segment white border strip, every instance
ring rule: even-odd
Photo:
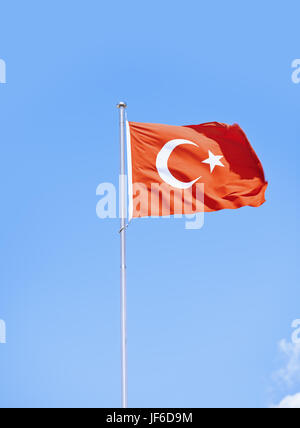
[[[127,150],[127,159],[128,187],[129,207],[129,221],[131,221],[133,217],[133,192],[132,171],[132,158],[131,141],[130,126],[128,120],[126,120],[126,130]]]

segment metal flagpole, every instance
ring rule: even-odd
[[[126,290],[126,210],[126,196],[125,157],[125,110],[127,106],[125,102],[121,102],[116,106],[119,108],[120,122],[120,213],[121,221],[120,226],[121,262],[121,342],[122,364],[122,408],[128,408],[128,389],[127,366],[127,313]]]

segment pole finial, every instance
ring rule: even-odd
[[[117,104],[117,108],[122,108],[120,107],[126,108],[127,106],[128,105],[124,102],[120,102]]]

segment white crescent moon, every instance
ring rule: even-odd
[[[175,188],[182,189],[187,189],[193,186],[193,184],[197,182],[201,177],[198,178],[190,182],[182,182],[176,179],[171,173],[168,168],[168,161],[170,156],[176,147],[185,144],[193,145],[198,147],[197,144],[187,140],[181,139],[175,139],[167,142],[158,155],[156,161],[156,167],[159,174],[162,180],[171,186]]]

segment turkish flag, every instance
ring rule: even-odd
[[[237,125],[228,125],[216,122],[187,126],[174,126],[158,124],[149,124],[129,122],[127,126],[129,193],[130,218],[134,217],[157,216],[177,214],[192,214],[199,211],[211,212],[226,209],[235,209],[245,206],[260,207],[265,201],[265,192],[268,185],[261,163],[242,129]]]

